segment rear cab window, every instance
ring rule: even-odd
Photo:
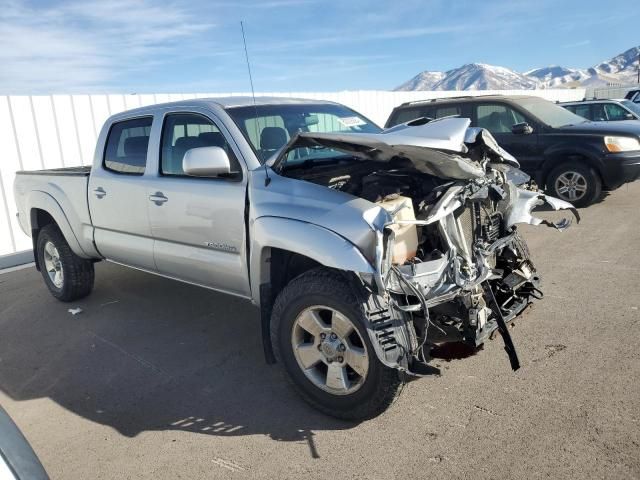
[[[103,166],[105,170],[121,174],[142,175],[145,171],[149,140],[153,118],[149,116],[114,123],[111,127],[106,142],[103,160]]]

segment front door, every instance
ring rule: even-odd
[[[240,296],[250,296],[246,258],[245,206],[246,202],[246,174],[241,167],[236,152],[227,140],[228,136],[207,115],[200,113],[169,112],[164,115],[160,151],[159,168],[155,180],[147,187],[149,215],[154,244],[155,262],[159,273]],[[217,146],[225,149],[229,155],[233,173],[225,178],[209,178],[186,176],[181,165],[186,150],[204,146]]]
[[[542,159],[539,149],[537,127],[534,122],[526,118],[518,111],[505,104],[499,103],[476,104],[475,126],[487,129],[495,138],[498,144],[518,160],[522,169],[533,176]],[[514,124],[528,122],[533,127],[534,132],[530,134],[514,134],[511,129]]]

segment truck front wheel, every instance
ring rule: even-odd
[[[383,365],[377,358],[365,327],[367,321],[366,310],[367,299],[354,292],[346,278],[337,272],[322,268],[317,268],[309,271],[292,280],[276,298],[271,319],[271,338],[276,358],[283,366],[291,382],[303,398],[314,407],[327,414],[341,419],[358,420],[374,417],[388,408],[396,396],[401,382],[397,371]]]
[[[38,234],[36,255],[37,255],[41,273],[47,287],[53,296],[61,301],[70,302],[85,297],[92,291],[94,282],[94,266],[92,261],[80,258],[72,251],[61,232],[56,225],[50,224],[43,227]]]

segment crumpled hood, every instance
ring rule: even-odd
[[[419,171],[445,179],[470,180],[483,177],[486,172],[483,164],[467,155],[471,149],[481,149],[493,161],[519,166],[516,159],[500,147],[489,132],[480,128],[469,128],[470,120],[465,118],[450,117],[425,123],[421,119],[391,128],[377,134],[343,133],[323,133],[303,132],[298,134],[266,163],[276,170],[290,150],[300,147],[322,146],[345,152],[362,159],[387,162],[396,157],[403,157],[409,159]]]

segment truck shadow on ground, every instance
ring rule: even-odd
[[[33,269],[8,274],[0,292],[0,389],[16,401],[48,397],[66,409],[93,422],[109,426],[128,438],[149,430],[172,430],[222,436],[264,434],[277,441],[307,441],[312,457],[320,457],[313,440],[314,431],[348,429],[357,425],[324,416],[305,404],[287,383],[278,366],[267,366],[263,358],[257,309],[243,300],[108,264],[98,264],[96,270],[96,288],[91,296],[75,304],[61,304],[49,296],[38,273]],[[84,311],[73,317],[67,309],[79,305]]]

